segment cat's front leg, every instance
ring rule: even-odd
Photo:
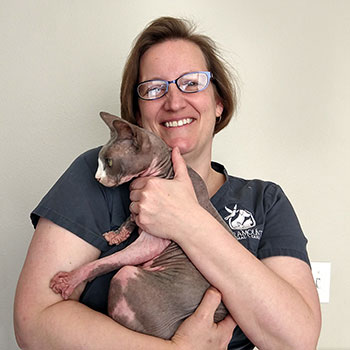
[[[50,283],[50,287],[56,294],[61,294],[64,299],[68,299],[76,288],[83,282],[91,281],[94,278],[114,270],[122,266],[129,265],[139,265],[151,260],[157,256],[170,244],[170,240],[161,239],[148,234],[142,230],[138,239],[124,249],[100,259],[88,263],[70,272],[58,272],[52,279]]]
[[[66,300],[71,296],[74,291],[81,283],[88,282],[92,280],[96,277],[102,275],[115,269],[123,265],[123,260],[122,258],[123,254],[116,252],[118,253],[113,254],[102,259],[98,259],[83,265],[69,272],[63,271],[58,272],[51,280],[49,285],[52,290],[57,294],[61,294],[62,298]],[[114,256],[117,257],[116,261],[112,261]],[[120,255],[121,259],[118,259]]]
[[[109,245],[117,245],[124,241],[128,238],[135,228],[136,224],[131,215],[130,215],[126,221],[120,226],[118,230],[108,232],[103,234],[103,237],[108,241]]]
[[[66,272],[62,271],[57,273],[50,281],[50,288],[57,294],[61,294],[62,298],[66,300],[71,296],[74,290],[82,283],[87,281],[83,275],[84,271],[80,269],[77,269],[70,272]]]

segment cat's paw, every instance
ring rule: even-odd
[[[59,272],[51,279],[50,284],[50,288],[57,294],[61,294],[62,298],[66,300],[70,297],[75,289],[76,285],[73,282],[72,273],[68,272]]]
[[[103,236],[107,242],[111,245],[114,244],[112,243],[115,238],[117,235],[116,231],[110,231],[105,233],[104,232]]]
[[[110,231],[106,233],[103,234],[103,236],[109,244],[110,245],[117,245],[124,241],[129,237],[131,232],[128,230],[123,226],[121,226],[118,230],[114,231]]]

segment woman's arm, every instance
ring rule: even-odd
[[[195,265],[212,285],[221,291],[225,304],[232,316],[244,332],[260,350],[289,349],[314,350],[319,336],[320,328],[320,308],[317,293],[309,266],[302,261],[289,257],[272,257],[260,261],[245,248],[224,228],[198,204],[183,159],[178,157],[174,151],[173,158],[175,173],[174,181],[155,178],[139,178],[132,183],[130,198],[134,203],[131,209],[139,226],[155,235],[176,241]]]
[[[315,350],[319,335],[321,322],[318,297],[309,266],[303,261],[290,257],[272,257],[260,261],[255,257],[219,225],[204,212],[202,216],[197,213],[195,218],[200,219],[205,230],[194,230],[184,238],[179,235],[178,242],[191,260],[212,285],[219,289],[223,296],[223,301],[233,317],[250,340],[261,350],[288,349]],[[215,238],[210,234],[215,231]]]
[[[78,291],[72,300],[64,301],[49,288],[49,281],[58,270],[71,270],[85,263],[98,258],[100,251],[68,231],[41,217],[29,249],[27,257],[18,283],[15,300],[14,319],[15,331],[18,344],[23,349],[73,349],[95,349],[174,349],[185,348],[189,343],[188,339],[180,334],[192,329],[194,324],[184,325],[184,330],[178,332],[173,341],[168,341],[134,332],[120,325],[109,317],[91,309],[77,301],[82,290]],[[234,326],[232,319],[227,319],[221,328],[213,329],[213,322],[208,326],[208,321],[197,317],[192,323],[199,324],[202,331],[200,343],[197,340],[198,349],[203,349],[206,345],[201,342],[203,338],[215,340],[217,344],[225,339]],[[208,312],[214,314],[216,299],[209,295]]]

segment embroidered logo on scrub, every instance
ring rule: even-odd
[[[225,206],[226,211],[230,214],[224,218],[228,223],[231,229],[234,230],[243,230],[252,228],[256,226],[256,224],[255,220],[253,216],[248,210],[242,209],[237,209],[237,203],[232,210]]]

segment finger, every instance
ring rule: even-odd
[[[146,177],[140,177],[138,178],[137,178],[130,183],[129,188],[131,190],[139,190],[143,188],[146,184],[148,180],[148,178]]]
[[[136,208],[136,204],[135,202],[131,202],[129,206],[129,209],[132,214],[136,215],[138,214]]]
[[[233,331],[237,325],[237,324],[234,320],[230,314],[228,314],[223,320],[218,323],[218,328],[220,328],[224,331],[229,333],[227,334],[232,334]]]
[[[218,290],[217,290],[213,287],[209,287],[205,294],[204,295],[202,300],[195,312],[199,317],[213,321],[214,317],[214,314],[219,305],[221,301],[221,295]]]
[[[142,193],[140,190],[138,190],[132,189],[134,190],[130,190],[129,197],[132,202],[135,202],[140,201]]]
[[[182,156],[178,147],[175,147],[172,151],[172,159],[175,176],[175,178],[180,178],[186,176],[188,177],[187,165],[183,157]]]

